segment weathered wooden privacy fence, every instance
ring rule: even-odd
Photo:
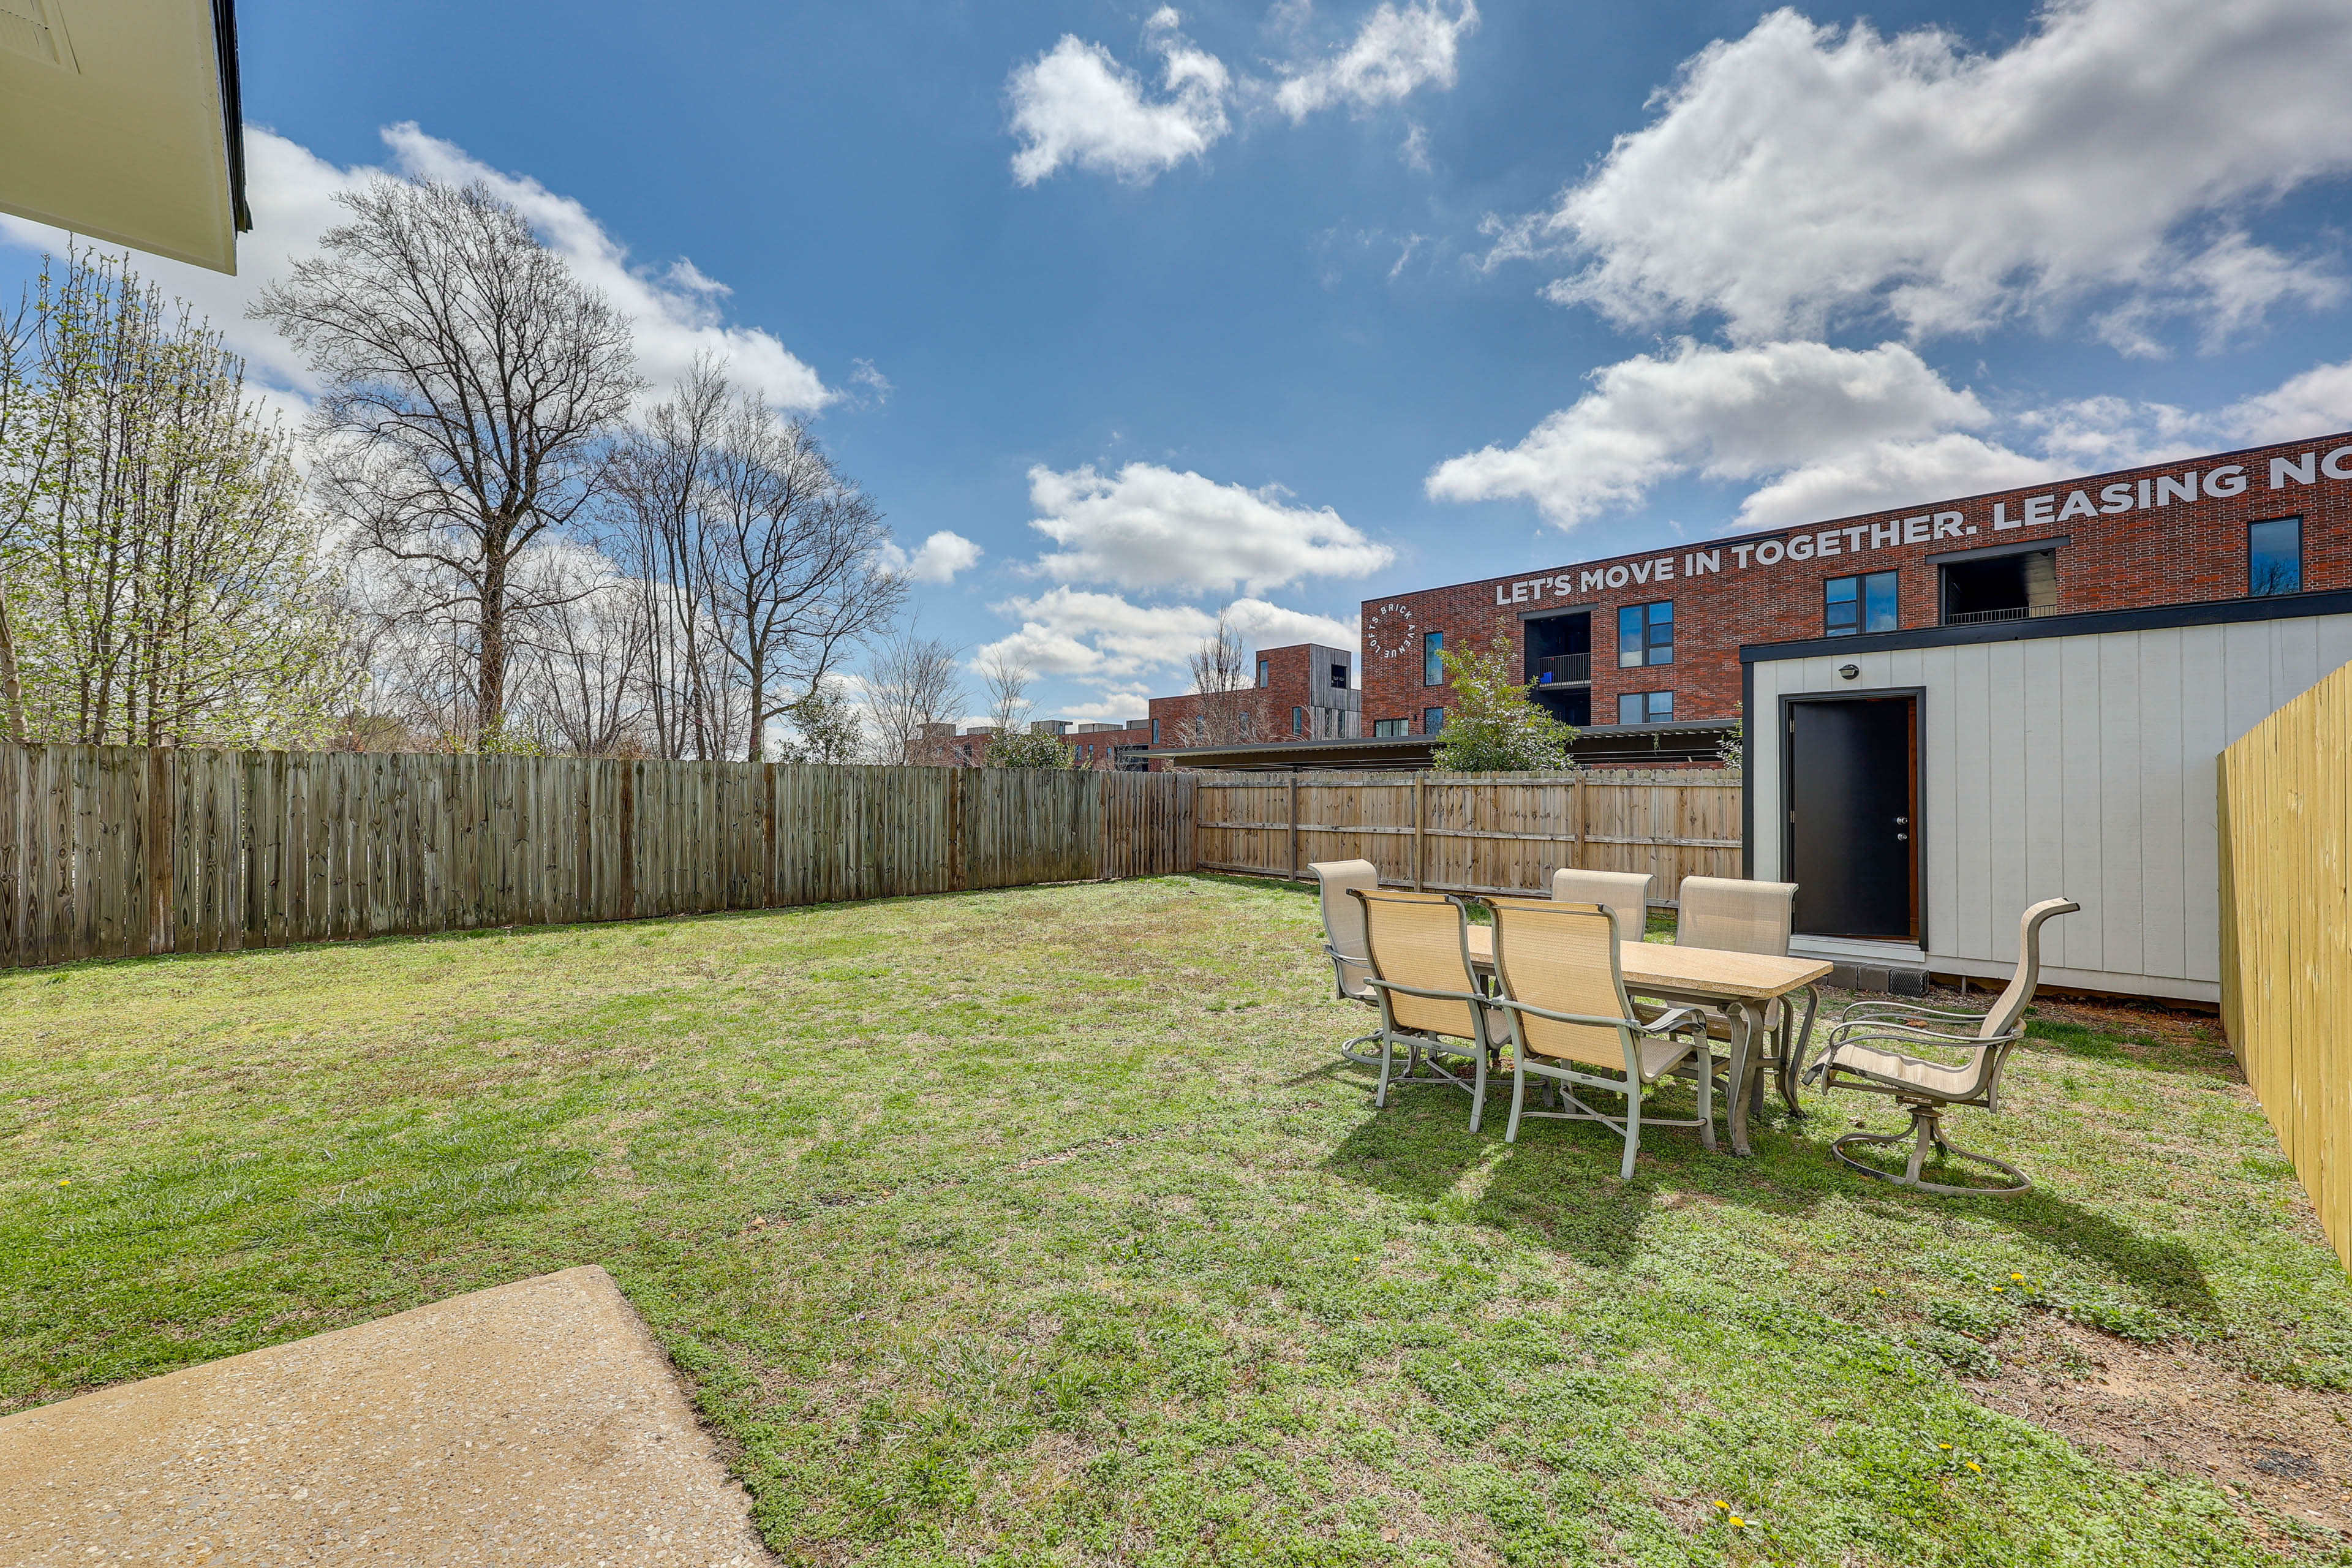
[[[493,926],[618,920],[1190,870],[1193,864],[1190,776],[418,754],[316,753],[0,744],[0,968],[86,958],[210,951]]]
[[[1549,894],[1550,872],[1561,867],[1653,873],[1654,900],[1672,902],[1684,875],[1740,876],[1742,782],[1735,773],[1612,770],[1579,773],[1496,775],[1404,773],[1202,774],[1194,805],[1197,858],[1202,868],[1300,875],[1312,861],[1370,859],[1386,883],[1449,891]]]
[[[2325,1231],[2347,1267],[2352,1267],[2352,667],[2344,667],[2282,707],[2221,753],[2219,773],[2222,1019],[2249,1081],[2308,1192]]]

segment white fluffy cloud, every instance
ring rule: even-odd
[[[1323,60],[1296,69],[1275,89],[1275,103],[1296,122],[1318,110],[1342,103],[1369,108],[1401,100],[1425,84],[1451,89],[1455,83],[1460,38],[1475,29],[1480,17],[1473,0],[1463,0],[1452,8],[1438,0],[1412,0],[1402,6],[1383,1],[1371,14],[1348,46]]]
[[[1691,470],[1717,479],[1749,479],[1888,447],[1906,447],[1989,421],[1987,411],[1970,392],[1951,387],[1910,348],[1895,342],[1856,352],[1803,341],[1727,349],[1684,340],[1671,356],[1639,355],[1593,373],[1593,391],[1547,418],[1513,447],[1489,447],[1440,463],[1426,481],[1430,496],[1446,500],[1528,498],[1563,529],[1637,500],[1658,481]],[[1932,465],[1937,454],[1922,451],[1917,460]]]
[[[1051,50],[1015,69],[1009,86],[1014,133],[1023,143],[1012,159],[1018,183],[1032,186],[1067,164],[1136,183],[1148,183],[1170,168],[1202,154],[1230,129],[1225,110],[1232,78],[1220,59],[1189,44],[1177,30],[1179,16],[1164,6],[1146,25],[1147,44],[1161,57],[1160,96],[1153,97],[1138,73],[1119,64],[1104,47],[1066,34]]]
[[[978,650],[979,658],[999,651],[1011,652],[1040,674],[1070,678],[1104,688],[1133,686],[1139,678],[1156,672],[1179,672],[1217,623],[1214,613],[1189,605],[1139,605],[1118,595],[1058,587],[1034,597],[1016,598],[991,606],[998,613],[1021,621],[1019,630]],[[1287,609],[1255,597],[1242,597],[1224,607],[1229,623],[1251,647],[1276,647],[1307,640],[1353,649],[1359,637],[1353,623]]]
[[[895,543],[885,543],[880,553],[884,566],[895,574],[919,584],[942,584],[951,582],[957,574],[975,564],[983,552],[977,543],[950,531],[935,531],[911,553]]]
[[[2316,365],[2271,390],[2207,411],[2106,395],[1992,416],[1967,388],[1955,388],[1901,343],[1853,352],[1805,342],[1724,349],[1685,342],[1672,358],[1640,356],[1594,373],[1595,391],[1544,421],[1516,447],[1469,453],[1437,466],[1426,485],[1441,500],[1528,499],[1564,531],[1600,514],[1637,505],[1655,483],[1682,475],[1762,482],[1741,500],[1733,527],[1782,526],[2062,477],[2159,462],[2236,445],[2258,445],[2352,429],[2352,363]]]
[[[383,131],[391,173],[462,183],[478,178],[517,207],[579,276],[634,319],[639,369],[659,390],[685,372],[699,353],[722,355],[738,381],[782,411],[814,411],[836,397],[814,371],[767,331],[727,324],[719,305],[729,290],[680,258],[659,269],[632,265],[627,253],[577,200],[551,193],[534,180],[493,170],[456,146],[404,123]],[[293,258],[314,253],[320,235],[348,216],[332,198],[383,171],[363,165],[343,170],[271,132],[247,128],[248,195],[257,227],[239,240],[239,275],[232,278],[142,254],[134,260],[137,270],[204,311],[262,379],[303,397],[315,390],[306,366],[270,327],[245,320],[244,310],[263,285],[284,275]],[[0,236],[20,246],[62,253],[68,238],[61,231],[0,216]]]
[[[1978,54],[1934,27],[1887,37],[1860,25],[1840,32],[1785,8],[1689,60],[1650,126],[1619,138],[1601,164],[1548,213],[1506,229],[1496,257],[1560,251],[1585,264],[1548,291],[1631,325],[1718,313],[1738,342],[1816,334],[1838,321],[1889,317],[1912,337],[1976,331],[2096,295],[2121,294],[2098,327],[2126,351],[2154,350],[2150,324],[2168,316],[2195,319],[2210,337],[2247,326],[2281,301],[2328,302],[2342,291],[2329,269],[2253,243],[2233,216],[2302,184],[2352,168],[2352,8],[2334,0],[2048,0],[2029,34],[2001,53]]]
[[[1148,463],[1132,463],[1106,477],[1088,465],[1063,473],[1037,465],[1029,473],[1035,529],[1060,547],[1038,561],[1037,570],[1058,580],[1194,594],[1262,593],[1309,575],[1360,576],[1390,563],[1393,551],[1365,537],[1328,507],[1310,509],[1285,504],[1277,487],[1256,490]]]
[[[1176,9],[1162,5],[1145,23],[1144,46],[1160,59],[1156,87],[1098,44],[1065,34],[1051,49],[1014,68],[1007,85],[1012,130],[1020,143],[1011,162],[1017,183],[1033,186],[1067,165],[1140,184],[1204,153],[1233,129],[1230,111],[1250,114],[1272,107],[1296,122],[1334,105],[1370,109],[1402,100],[1425,85],[1451,89],[1457,79],[1460,40],[1478,26],[1475,0],[1381,0],[1348,43],[1322,58],[1279,66],[1280,79],[1236,79],[1222,59],[1184,38]],[[1276,5],[1274,22],[1282,30],[1298,31],[1310,7]],[[1416,126],[1405,144],[1404,156],[1417,167],[1427,167],[1424,133]]]

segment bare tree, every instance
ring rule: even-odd
[[[739,399],[726,424],[707,507],[713,564],[709,605],[750,703],[746,760],[761,760],[768,724],[799,702],[814,700],[850,645],[891,623],[905,598],[905,584],[880,565],[878,550],[887,538],[877,505],[858,487],[836,469],[803,421],[782,421],[748,393]]]
[[[585,756],[639,755],[651,749],[642,673],[650,631],[638,613],[632,589],[604,557],[581,548],[537,551],[525,559],[530,572],[562,578],[543,585],[543,606],[518,621],[518,702],[529,723],[549,750]]]
[[[1025,693],[1034,679],[1034,671],[1009,648],[998,648],[984,654],[976,666],[988,695],[990,723],[1001,735],[1013,733],[1024,725],[1032,709]]]
[[[511,617],[534,603],[513,577],[516,560],[550,529],[561,529],[592,496],[600,470],[596,445],[637,390],[628,321],[535,238],[522,216],[478,183],[463,187],[381,178],[337,198],[352,217],[321,237],[321,251],[263,290],[249,315],[273,323],[328,380],[314,416],[320,489],[364,545],[425,575],[416,607],[471,647],[472,722],[478,736],[495,736],[504,723]]]
[[[1188,660],[1193,691],[1202,698],[1195,713],[1178,726],[1179,743],[1185,746],[1227,745],[1251,742],[1265,727],[1261,701],[1254,697],[1255,677],[1245,646],[1223,612],[1220,612],[1214,629],[1202,642]]]
[[[883,641],[868,663],[865,681],[868,707],[883,761],[904,765],[937,762],[926,733],[930,725],[951,724],[962,710],[967,697],[955,665],[957,650],[940,640],[922,637],[911,622]]]
[[[699,360],[668,397],[649,410],[641,426],[625,433],[612,447],[605,473],[610,500],[606,543],[630,578],[628,590],[642,626],[642,679],[656,749],[665,758],[731,755],[740,730],[728,658],[709,608],[719,566],[702,514],[716,468],[731,392],[722,371],[711,361]]]
[[[887,533],[874,501],[834,466],[804,423],[782,419],[754,396],[734,391],[719,364],[704,360],[614,450],[608,466],[612,523],[607,535],[636,583],[636,595],[648,626],[647,679],[653,721],[666,755],[762,757],[770,726],[837,669],[849,647],[891,622],[907,591],[878,562]]]

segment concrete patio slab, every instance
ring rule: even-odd
[[[592,1265],[459,1296],[425,1308],[0,1418],[0,1564],[368,1564],[762,1565],[773,1562],[749,1526],[748,1502],[698,1423],[667,1361],[606,1272]]]

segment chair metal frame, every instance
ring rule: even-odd
[[[1807,1115],[1798,1101],[1797,1089],[1818,1014],[1820,999],[1817,986],[1809,984],[1802,988],[1804,1005],[1801,1022],[1796,1016],[1794,994],[1777,998],[1765,1009],[1754,1050],[1761,1053],[1755,1058],[1768,1071],[1791,1118],[1801,1118]],[[1785,889],[1789,916],[1779,951],[1768,955],[1787,957],[1793,931],[1793,900],[1797,885],[1728,879],[1686,877],[1677,889],[1677,923],[1675,945],[1711,947],[1706,942],[1688,940],[1689,883],[1736,883],[1749,887]],[[1764,1078],[1759,1074],[1750,1113],[1761,1110]],[[1720,1020],[1727,1038],[1729,1021],[1719,1011],[1709,1009],[1711,1021]],[[1742,948],[1728,951],[1759,951]]]
[[[1498,989],[1490,1005],[1508,1021],[1513,1048],[1513,1105],[1504,1142],[1515,1142],[1522,1117],[1594,1121],[1618,1132],[1624,1142],[1620,1180],[1632,1180],[1643,1126],[1696,1127],[1705,1149],[1716,1149],[1712,1106],[1713,1058],[1703,1010],[1695,1006],[1675,1006],[1647,1019],[1640,1018],[1625,988],[1613,915],[1605,909],[1538,906],[1529,902],[1525,908],[1496,907],[1496,972]],[[1611,982],[1622,1016],[1571,1014],[1543,1008],[1513,996],[1507,976],[1507,924],[1549,918],[1607,921]],[[1624,1075],[1613,1079],[1598,1067],[1545,1055],[1529,1046],[1523,1020],[1528,1016],[1616,1030],[1625,1057]],[[1672,1075],[1696,1053],[1696,1120],[1643,1118],[1643,1103],[1647,1089]],[[1641,1064],[1641,1041],[1646,1038],[1682,1039],[1686,1049],[1645,1076]],[[1569,1109],[1547,1111],[1525,1108],[1527,1084],[1537,1079],[1546,1080]],[[1623,1094],[1627,1108],[1615,1118],[1588,1104],[1574,1092],[1577,1087]]]
[[[1377,868],[1371,861],[1360,859],[1351,861],[1310,863],[1308,868],[1318,878],[1318,900],[1326,935],[1321,950],[1333,965],[1336,997],[1378,1010],[1378,998],[1367,983],[1358,991],[1349,990],[1348,967],[1352,964],[1369,974],[1371,966],[1369,954],[1342,952],[1340,936],[1333,928],[1333,875],[1351,873],[1359,867],[1372,874],[1369,886],[1375,891],[1379,887]],[[1381,1057],[1362,1048],[1380,1040],[1377,1031],[1346,1040],[1338,1049],[1343,1059],[1370,1068],[1380,1065]],[[1350,885],[1339,889],[1343,896],[1355,890]]]
[[[2025,910],[2021,920],[2020,961],[2009,985],[1990,1011],[1982,1015],[1883,1001],[1858,1001],[1842,1011],[1821,1058],[1806,1072],[1824,1089],[1845,1088],[1885,1096],[1908,1108],[1912,1125],[1900,1133],[1848,1132],[1831,1142],[1831,1152],[1840,1162],[1874,1178],[1927,1192],[1952,1195],[2011,1196],[2031,1190],[2032,1180],[2011,1163],[1953,1145],[1945,1135],[1941,1120],[1946,1110],[1972,1106],[1997,1113],[2000,1079],[2010,1057],[2027,1034],[2023,1014],[2038,985],[2041,927],[2055,916],[2079,911],[2080,904],[2063,898],[2042,900]],[[1990,1187],[1941,1184],[1921,1177],[1930,1147],[1948,1159],[1985,1165],[2009,1177],[2008,1184]],[[1899,1144],[1908,1140],[1912,1145],[1905,1173],[1897,1175],[1853,1158],[1848,1147]],[[1918,1044],[1974,1052],[1972,1061],[1955,1065],[1877,1047]],[[1900,1074],[1906,1069],[1967,1075],[1948,1092]],[[1868,1053],[1863,1059],[1840,1060],[1840,1050],[1857,1046]],[[1872,1058],[1893,1066],[1892,1071],[1875,1071],[1863,1062]],[[1958,1032],[1962,1025],[1976,1026],[1973,1033]]]
[[[1486,1083],[1497,1052],[1487,1026],[1494,998],[1476,989],[1476,973],[1468,948],[1469,910],[1464,899],[1455,896],[1406,893],[1392,890],[1349,889],[1349,896],[1368,904],[1374,899],[1419,903],[1441,900],[1454,907],[1457,925],[1457,942],[1464,976],[1473,988],[1463,991],[1414,987],[1384,979],[1379,973],[1378,944],[1371,937],[1371,910],[1366,909],[1367,958],[1373,973],[1367,983],[1377,994],[1381,1013],[1379,1079],[1373,1104],[1384,1108],[1391,1087],[1444,1083],[1469,1094],[1472,1100],[1469,1131],[1480,1131]],[[1465,1003],[1474,1035],[1465,1037],[1440,1035],[1398,1026],[1391,998],[1400,994],[1425,999]],[[1468,1060],[1473,1069],[1468,1079],[1444,1067],[1440,1058]],[[1407,1052],[1406,1070],[1401,1076],[1393,1071],[1395,1054],[1400,1046]]]

